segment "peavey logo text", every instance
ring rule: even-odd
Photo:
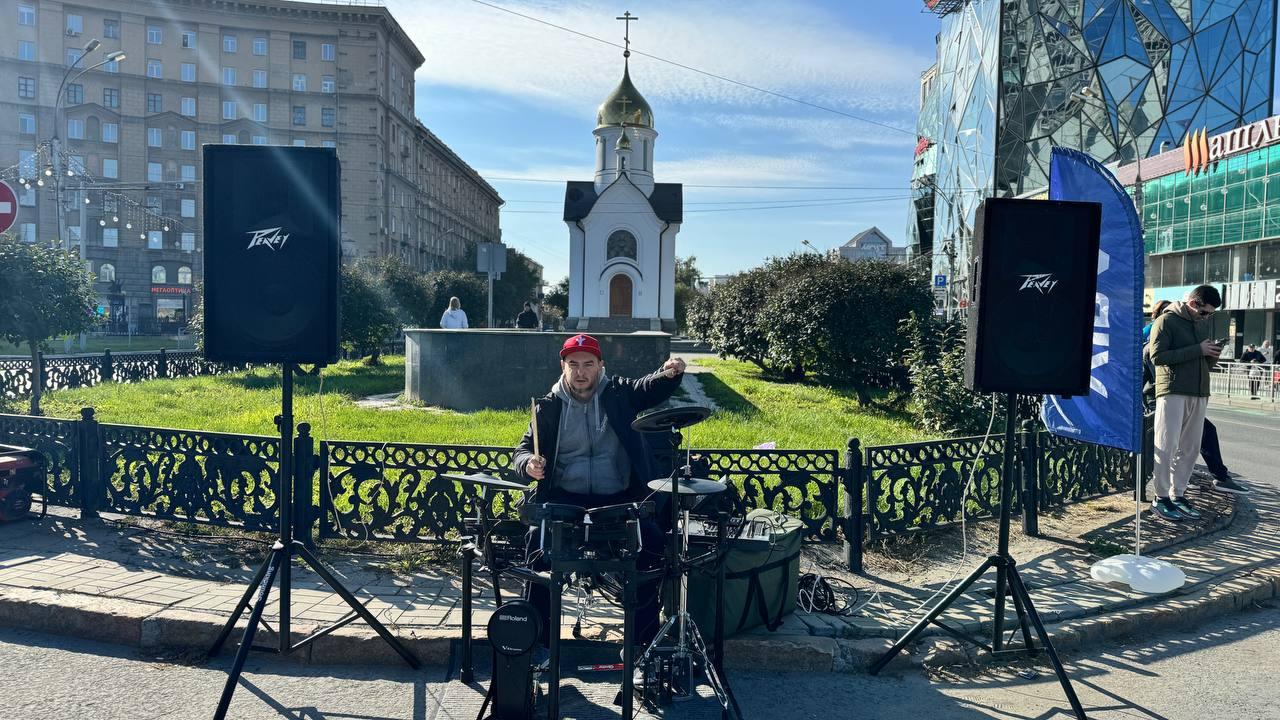
[[[246,249],[251,249],[258,246],[265,246],[274,251],[282,248],[291,235],[281,233],[282,227],[270,228],[246,232],[252,236],[252,237]]]
[[[1042,294],[1047,294],[1051,292],[1058,282],[1050,273],[1044,273],[1042,274],[1031,274],[1023,275],[1024,282],[1018,291],[1024,291],[1030,289],[1038,290]]]

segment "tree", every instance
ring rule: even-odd
[[[544,304],[559,309],[562,317],[568,317],[569,297],[569,278],[566,276],[559,282],[553,286],[544,297]]]
[[[435,302],[434,289],[426,276],[398,258],[390,256],[372,261],[370,269],[386,290],[395,307],[396,316],[401,327],[429,327],[439,316],[431,317]]]
[[[39,416],[42,392],[39,347],[48,338],[63,334],[85,332],[98,321],[95,313],[96,301],[92,278],[76,255],[41,245],[24,243],[9,235],[0,238],[0,336],[14,343],[27,342],[32,360],[33,378],[30,413]]]
[[[394,334],[398,326],[389,294],[369,267],[364,262],[341,265],[341,336],[344,349],[362,356],[367,356],[366,365],[379,365],[382,343]]]
[[[700,274],[696,265],[696,256],[691,256],[687,258],[676,258],[674,297],[676,326],[683,331],[687,331],[687,317],[689,306],[700,294],[696,288]]]
[[[459,298],[463,310],[467,313],[470,327],[484,327],[487,311],[487,284],[474,273],[449,270],[428,273],[427,280],[434,294],[434,303],[429,315],[427,327],[439,327],[440,318],[448,306],[449,299],[455,296]]]

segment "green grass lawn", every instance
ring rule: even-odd
[[[848,436],[858,437],[866,444],[893,443],[924,439],[905,416],[860,408],[851,392],[814,385],[777,383],[764,379],[753,366],[733,361],[699,361],[711,369],[698,377],[722,411],[686,432],[688,440],[700,447],[747,448],[772,440],[781,448],[842,449]],[[403,357],[389,355],[381,366],[372,368],[346,361],[324,371],[322,396],[317,377],[300,378],[295,394],[295,421],[311,423],[316,438],[450,444],[515,445],[527,425],[527,410],[462,413],[425,408],[386,410],[357,407],[353,401],[369,395],[403,391]],[[129,384],[109,383],[90,388],[58,391],[45,395],[44,412],[51,417],[78,417],[80,407],[94,406],[99,422],[268,435],[275,433],[272,421],[279,408],[279,370],[273,367],[219,376]]]
[[[72,340],[71,354],[89,353],[98,354],[109,348],[113,353],[128,352],[155,351],[161,349],[172,350],[176,349],[187,350],[193,349],[194,338],[190,335],[176,336],[142,336],[136,335],[131,338],[123,336],[111,336],[87,337],[85,350],[80,350],[78,337]],[[25,358],[30,356],[28,347],[25,343],[16,345],[0,339],[0,356],[13,355]],[[45,354],[65,354],[65,341],[59,337],[45,342],[43,348]]]

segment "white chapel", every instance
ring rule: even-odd
[[[563,216],[570,233],[570,270],[568,328],[601,332],[626,332],[638,330],[675,330],[675,240],[682,223],[682,185],[654,182],[654,147],[657,136],[652,109],[631,81],[628,50],[624,52],[623,79],[598,108],[595,131],[595,180],[567,182]]]

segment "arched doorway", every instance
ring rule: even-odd
[[[631,278],[624,274],[616,274],[609,282],[609,316],[614,317],[632,317],[632,306],[633,284]]]

